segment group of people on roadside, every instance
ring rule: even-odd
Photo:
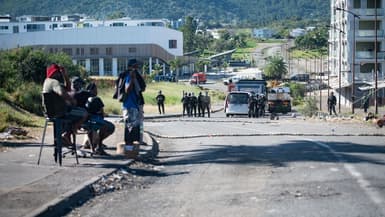
[[[71,135],[77,133],[81,128],[87,131],[88,142],[85,143],[83,148],[91,148],[93,154],[103,155],[107,155],[103,141],[115,131],[115,126],[112,122],[105,120],[104,105],[103,101],[97,95],[97,88],[96,84],[91,82],[85,87],[85,82],[82,78],[75,76],[70,80],[67,72],[65,68],[57,64],[51,64],[46,71],[46,78],[43,85],[43,94],[53,94],[52,100],[46,106],[55,107],[53,117],[60,118],[70,121],[70,126],[65,129],[62,134],[62,141],[64,146],[72,147]],[[138,70],[138,62],[134,59],[129,61],[127,70],[120,74],[116,82],[116,92],[113,98],[117,98],[122,104],[122,112],[125,123],[124,140],[126,145],[131,145],[136,141],[142,143],[143,139],[140,133],[140,127],[143,123],[143,111],[144,99],[142,93],[145,89],[146,85]]]
[[[181,100],[183,107],[183,113],[182,111],[183,118],[186,114],[189,117],[205,117],[205,113],[207,113],[207,117],[210,117],[211,104],[211,100],[210,97],[207,91],[204,96],[201,91],[196,97],[194,93],[190,93],[184,92]]]
[[[82,128],[89,128],[92,124],[92,129],[87,132],[89,140],[88,148],[92,148],[94,154],[103,155],[107,155],[104,149],[103,141],[115,131],[115,125],[104,119],[105,115],[104,110],[104,105],[102,101],[97,95],[97,87],[95,83],[89,83],[84,89],[85,81],[79,77],[74,77],[70,80],[65,68],[60,66],[57,64],[53,64],[47,68],[46,74],[46,78],[43,85],[43,93],[50,93],[55,95],[54,100],[56,102],[50,102],[51,105],[44,105],[55,107],[54,115],[64,119],[70,120],[71,123],[69,128],[64,130],[61,138],[64,146],[70,147],[73,145],[71,141],[71,134],[75,133]]]
[[[256,92],[251,92],[248,99],[248,117],[262,117],[265,113],[265,105],[267,100],[266,99],[265,95],[259,94],[254,93]]]

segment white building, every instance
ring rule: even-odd
[[[329,62],[331,75],[341,79],[341,86],[339,81],[331,83],[332,87],[342,96],[341,104],[350,105],[350,107],[353,100],[358,108],[361,104],[360,98],[365,95],[375,95],[371,92],[361,90],[372,88],[362,88],[361,86],[374,86],[376,74],[375,71],[377,67],[378,101],[379,104],[384,104],[384,89],[385,85],[384,81],[385,53],[385,36],[384,32],[385,26],[385,0],[377,0],[377,8],[375,8],[375,0],[331,0],[331,21],[329,35]],[[355,84],[354,93],[355,98],[352,98],[353,91],[352,90],[353,72]],[[374,102],[374,97],[372,97],[371,104]]]
[[[116,75],[125,70],[129,59],[134,58],[138,59],[149,64],[150,72],[155,64],[161,64],[165,72],[167,62],[183,55],[183,36],[182,32],[167,28],[165,20],[131,20],[126,18],[122,19],[103,21],[90,20],[74,21],[47,21],[25,22],[0,22],[0,50],[4,50],[22,47],[32,47],[38,49],[42,49],[50,53],[64,52],[72,57],[74,63],[84,66],[92,75]]]
[[[305,35],[306,34],[306,30],[301,28],[298,28],[294,29],[289,33],[291,37],[295,37],[294,38]]]
[[[267,39],[272,38],[275,33],[275,31],[271,29],[266,28],[262,28],[260,29],[254,29],[253,32],[253,36],[256,38]]]

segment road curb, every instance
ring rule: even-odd
[[[365,133],[361,134],[353,134],[349,133],[345,134],[337,134],[315,133],[262,133],[240,134],[204,134],[198,135],[176,136],[168,136],[157,134],[152,132],[146,131],[146,132],[152,136],[157,138],[170,139],[184,139],[197,138],[218,137],[236,137],[257,136],[327,136],[342,137],[353,136],[370,137],[368,136],[375,137],[384,137],[385,135],[385,134],[376,134],[378,133],[370,134]]]
[[[65,193],[60,195],[52,201],[48,202],[24,216],[25,217],[54,217],[61,216],[71,211],[73,207],[76,207],[96,196],[95,195],[92,186],[98,182],[104,177],[109,176],[115,173],[120,170],[122,166],[127,166],[136,161],[132,159],[129,159],[119,164],[119,167],[115,168],[110,171],[102,173],[86,181],[80,185],[73,189]],[[144,136],[149,140],[145,142],[152,148],[144,152],[141,156],[148,157],[153,157],[154,153],[153,152],[157,153],[158,147],[155,140],[148,134]]]

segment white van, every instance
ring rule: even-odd
[[[224,105],[224,111],[227,117],[235,115],[248,115],[248,104],[249,94],[248,92],[240,91],[234,91],[227,94]]]

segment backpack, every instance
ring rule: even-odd
[[[140,87],[142,93],[143,92],[144,92],[146,88],[146,84],[143,78],[140,74],[138,70],[135,70],[136,74],[136,77]]]
[[[117,99],[119,102],[123,102],[126,96],[125,89],[125,82],[126,72],[121,72],[118,77],[115,81],[115,91],[113,95],[113,99]]]
[[[128,72],[126,71],[119,74],[118,79],[115,80],[115,91],[113,97],[113,99],[118,99],[120,103],[124,101],[126,97],[125,86],[125,79]],[[137,70],[136,71],[136,77],[141,91],[140,92],[144,92],[146,88],[146,84],[143,78]],[[140,93],[139,96],[140,100],[139,104],[144,104],[144,100],[142,94]]]

